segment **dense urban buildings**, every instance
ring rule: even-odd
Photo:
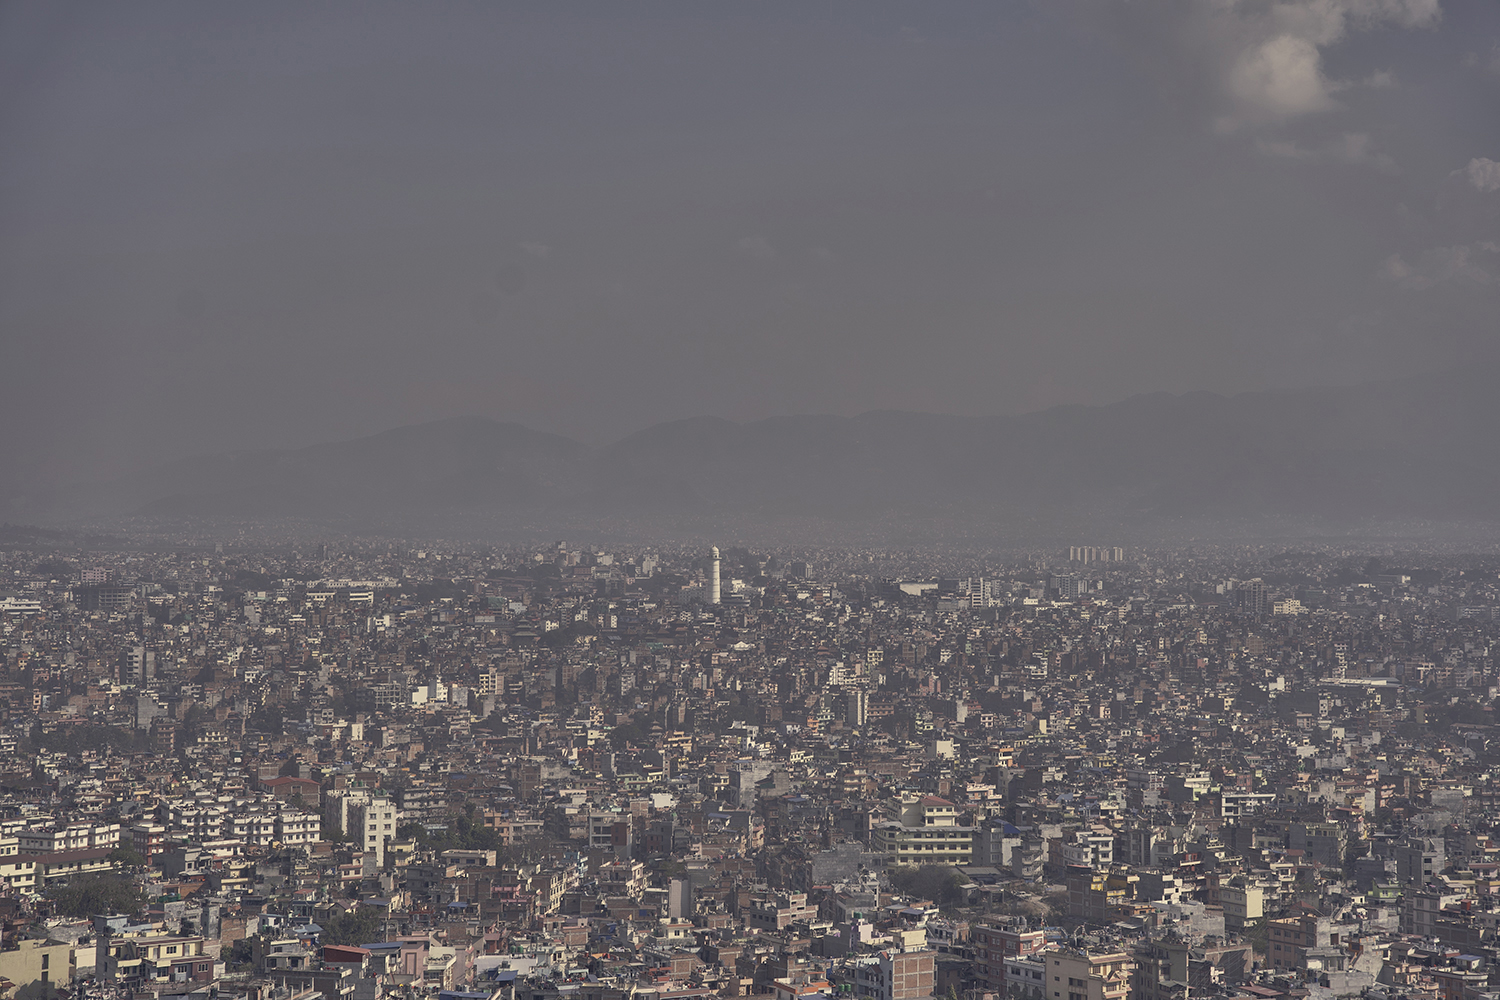
[[[1500,558],[1329,549],[1140,550],[1086,545],[983,559],[959,552],[607,548],[554,544],[519,550],[351,539],[283,544],[31,537],[0,548],[0,997],[480,998],[938,997],[1115,1000],[1369,996],[1477,1000],[1500,997],[1500,758],[1495,743]]]

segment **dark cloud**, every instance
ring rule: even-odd
[[[190,452],[325,440],[422,419],[474,412],[602,441],[663,418],[902,408],[982,414],[1108,400],[1155,389],[1225,391],[1360,380],[1492,356],[1500,216],[1493,129],[1500,9],[1486,0],[1072,1],[1066,3],[697,7],[674,5],[7,5],[0,9],[0,382],[10,472],[61,480]]]

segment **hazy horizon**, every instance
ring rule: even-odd
[[[1309,0],[1207,3],[1066,0],[1054,3],[687,8],[675,5],[301,6],[10,4],[0,10],[0,384],[0,463],[10,487],[103,478],[185,455],[306,445],[469,413],[599,444],[667,420],[897,410],[974,415],[1027,413],[1066,403],[1104,405],[1154,391],[1233,393],[1361,383],[1497,360],[1500,277],[1500,8],[1480,0]]]

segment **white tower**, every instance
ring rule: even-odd
[[[717,605],[721,602],[720,568],[720,552],[716,546],[711,548],[711,567],[709,587],[709,603]]]

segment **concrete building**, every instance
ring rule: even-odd
[[[1071,949],[1065,949],[1046,953],[1047,970],[1046,989],[1048,1000],[1125,1000],[1130,992],[1135,963],[1125,951],[1088,952]]]
[[[346,837],[364,850],[376,868],[384,868],[387,843],[393,839],[400,819],[396,805],[381,792],[360,788],[351,788],[329,792],[326,817],[330,823],[343,831]]]
[[[14,944],[14,950],[0,950],[0,977],[14,983],[18,989],[13,996],[20,1000],[40,1000],[52,997],[56,989],[68,986],[73,978],[74,949],[72,945],[55,940],[40,938],[23,938],[6,944]]]
[[[958,825],[956,808],[952,802],[935,796],[905,795],[885,805],[885,819],[872,826],[870,836],[871,850],[885,855],[892,862],[903,864],[967,864],[972,860],[973,827]]]
[[[860,960],[855,964],[854,993],[863,1000],[914,1000],[932,995],[935,983],[937,954],[931,951],[900,953],[882,951],[878,955]]]
[[[1407,885],[1425,885],[1446,867],[1445,847],[1441,838],[1421,837],[1412,837],[1397,846],[1394,851],[1398,880]]]

